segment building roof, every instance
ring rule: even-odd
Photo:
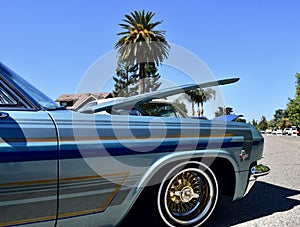
[[[101,99],[112,98],[113,96],[113,94],[109,92],[105,92],[107,93],[92,93],[74,94],[64,94],[57,98],[55,101],[59,103],[66,102],[72,102],[73,105],[67,106],[68,109],[71,109],[76,110],[80,108],[89,102],[94,100]]]

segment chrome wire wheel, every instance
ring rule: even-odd
[[[160,186],[158,196],[158,207],[160,215],[164,222],[170,226],[199,226],[210,216],[216,204],[218,197],[218,185],[213,172],[208,167],[201,163],[197,162],[190,162],[186,163],[183,163],[175,167],[171,170],[168,173]]]

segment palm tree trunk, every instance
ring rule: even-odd
[[[201,102],[201,112],[200,110],[201,114],[201,117],[203,117],[204,111],[203,106],[203,102]]]
[[[129,92],[128,88],[129,84],[129,66],[127,66],[125,67],[126,71],[126,85],[125,89],[126,95],[124,96],[129,96]]]
[[[144,82],[145,76],[145,63],[143,62],[144,63],[139,63],[140,66],[139,69],[140,67],[139,72],[139,94],[143,94],[145,91],[145,80]]]
[[[195,116],[194,103],[192,100],[192,116]]]

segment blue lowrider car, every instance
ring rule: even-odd
[[[69,111],[61,107],[0,62],[0,226],[17,226],[21,225],[40,226],[118,226],[129,216],[133,217],[132,221],[149,217],[156,223],[172,226],[198,226],[205,222],[212,213],[221,194],[231,196],[233,200],[241,199],[255,178],[268,173],[270,168],[256,163],[262,157],[263,147],[263,139],[256,129],[249,124],[223,121],[168,117],[106,115],[92,114],[115,106],[119,107],[178,93],[186,90],[234,82],[236,79],[219,81],[195,85],[188,85],[132,97],[122,101],[96,106],[82,113]]]

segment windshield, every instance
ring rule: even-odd
[[[4,68],[7,74],[7,76],[29,95],[45,109],[48,110],[52,110],[61,109],[62,107],[60,106],[55,102],[36,88],[29,83],[14,72],[8,68],[1,64],[1,67]]]
[[[172,117],[176,117],[187,118],[187,117],[176,109],[175,105],[173,105],[169,103],[151,102],[148,103],[141,103],[137,105],[138,108],[143,110],[146,114],[146,115],[151,116]]]
[[[88,103],[78,110],[78,112],[83,112],[91,110],[89,111],[93,110],[90,108],[97,105],[97,102],[95,101],[93,101]]]

